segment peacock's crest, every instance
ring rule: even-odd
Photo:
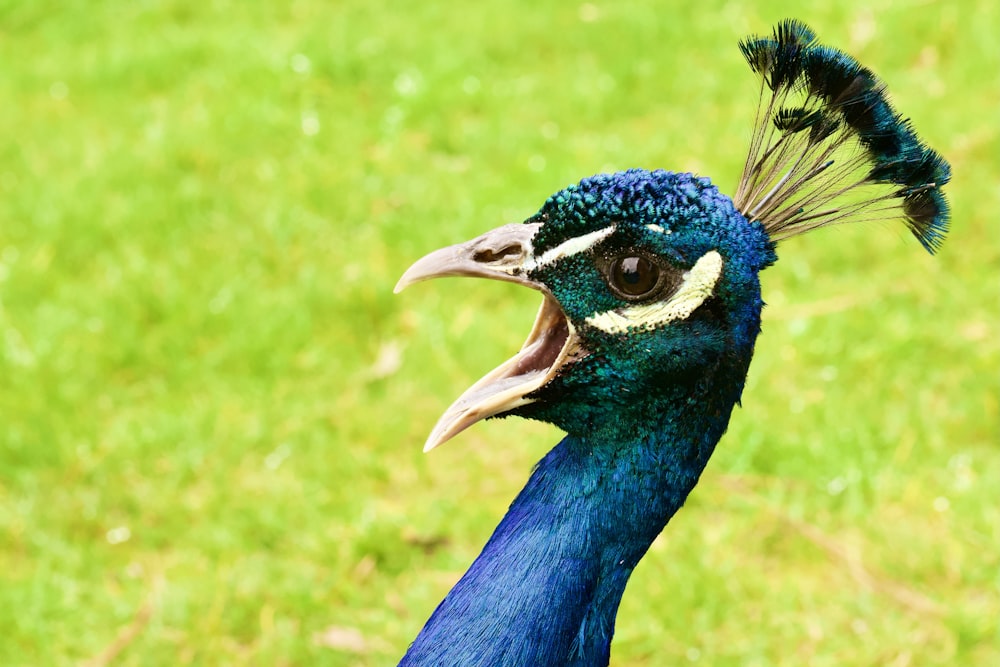
[[[749,65],[761,78],[760,100],[748,155],[734,200],[738,209],[750,220],[760,220],[775,241],[838,222],[901,218],[926,249],[932,253],[942,244],[948,225],[948,205],[940,188],[950,180],[950,168],[942,157],[922,143],[910,126],[889,104],[883,83],[868,69],[840,50],[818,44],[813,32],[801,22],[787,19],[776,27],[771,37],[750,37],[739,45]]]

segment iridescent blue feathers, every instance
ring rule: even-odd
[[[950,211],[941,188],[950,178],[950,167],[942,157],[922,143],[910,125],[889,104],[883,83],[869,70],[845,53],[817,43],[814,33],[799,21],[787,20],[778,25],[771,37],[751,37],[739,45],[750,67],[762,78],[761,98],[749,152],[734,202],[747,219],[760,221],[775,241],[830,224],[855,221],[900,218],[928,251],[933,253],[944,240]]]

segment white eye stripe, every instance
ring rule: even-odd
[[[615,232],[615,225],[611,226],[570,239],[546,251],[539,258],[531,258],[526,263],[526,270],[530,271],[546,266],[565,257],[585,252]]]
[[[667,235],[671,234],[672,230],[664,228],[660,225],[656,224],[646,224],[646,228],[652,231]]]
[[[678,290],[667,300],[606,311],[585,319],[588,324],[611,334],[623,333],[631,329],[652,329],[667,323],[687,318],[712,295],[722,272],[723,264],[721,255],[713,249],[701,257],[689,271],[684,274],[682,283]]]

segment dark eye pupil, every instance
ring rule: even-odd
[[[627,256],[615,260],[612,266],[612,286],[626,296],[641,296],[651,291],[658,283],[660,272],[658,266],[645,258],[640,256]]]

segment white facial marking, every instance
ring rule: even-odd
[[[592,316],[586,319],[587,323],[608,333],[614,334],[623,333],[631,329],[652,329],[667,323],[688,318],[712,293],[721,275],[723,265],[722,256],[714,249],[702,256],[689,271],[685,272],[682,283],[678,290],[667,300],[606,311]]]
[[[529,271],[546,266],[560,259],[586,251],[615,232],[615,225],[611,226],[570,239],[559,245],[544,252],[540,257],[528,260],[526,268]]]
[[[652,231],[667,235],[671,234],[672,230],[663,227],[657,224],[647,224],[646,228]]]

